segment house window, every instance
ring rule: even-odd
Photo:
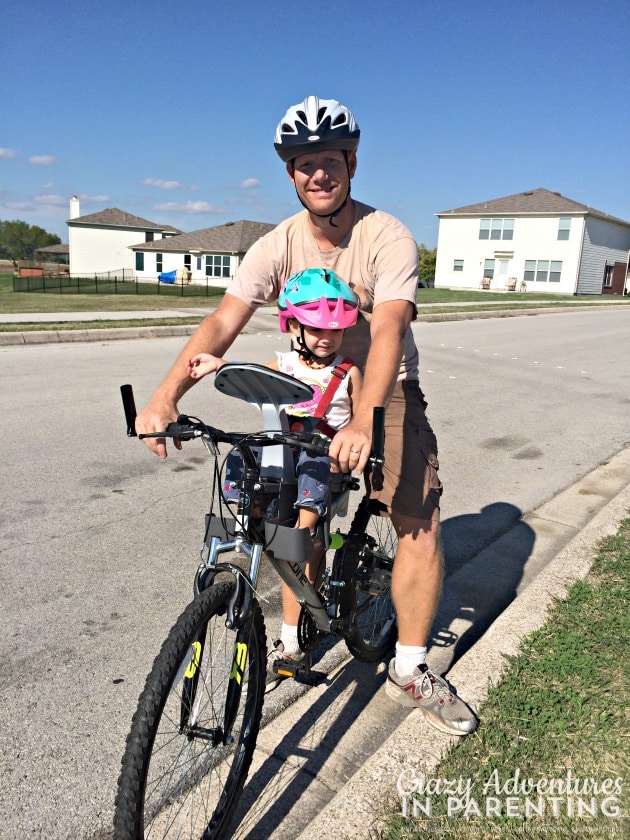
[[[560,282],[561,277],[562,263],[561,261],[551,261],[550,266],[549,282]]]
[[[196,259],[196,267],[197,271],[201,271],[202,265],[202,259],[199,255]]]
[[[230,257],[221,255],[206,255],[206,267],[205,274],[209,277],[213,277],[230,278]]]
[[[515,220],[513,218],[509,219],[503,219],[502,240],[513,240],[514,224]]]
[[[145,242],[150,242],[154,241],[154,232],[150,231],[146,231],[145,234]]]
[[[189,254],[185,254],[184,257],[184,267],[190,270],[191,268],[192,260],[192,256]]]
[[[513,240],[515,218],[493,218],[491,219],[480,219],[479,239],[482,240]]]
[[[163,270],[163,254],[161,253],[156,253],[156,271],[159,275]]]
[[[135,271],[144,271],[144,261],[145,253],[137,251],[135,254]]]
[[[570,233],[571,217],[561,217],[559,220],[558,232],[557,237],[558,240],[568,240]]]
[[[494,277],[494,273],[495,259],[486,259],[484,262],[484,269],[483,276],[491,279]]]
[[[549,266],[549,261],[545,260],[539,260],[537,263],[535,280],[538,282],[547,282],[548,278]]]
[[[453,271],[462,272],[464,268],[464,260],[462,259],[455,259],[454,262],[453,267]]]
[[[562,267],[562,261],[534,260],[525,260],[524,282],[560,282]]]

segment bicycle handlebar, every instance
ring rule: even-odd
[[[130,384],[120,385],[120,388],[124,411],[127,424],[127,436],[132,437],[138,436],[135,430],[135,422],[137,414],[132,386]]]
[[[267,446],[285,444],[316,455],[326,455],[331,441],[316,434],[294,433],[260,433],[254,434],[225,432],[186,415],[179,415],[176,422],[170,422],[165,431],[138,435],[135,429],[136,409],[132,386],[126,383],[120,387],[127,426],[127,436],[132,437],[138,436],[141,440],[147,438],[177,438],[181,440],[190,440],[204,437],[216,443],[221,442],[236,445],[247,439],[249,446]],[[373,428],[373,441],[371,463],[378,468],[384,464],[384,408],[378,406],[374,409]]]

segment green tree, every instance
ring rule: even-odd
[[[61,243],[60,237],[47,232],[39,226],[31,226],[22,221],[15,220],[13,221],[0,221],[0,256],[12,261],[17,270],[17,260],[35,260],[37,248]]]
[[[437,248],[432,249],[428,249],[426,245],[420,244],[418,248],[419,280],[426,286],[434,286],[435,274]]]

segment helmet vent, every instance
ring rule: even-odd
[[[326,109],[325,107],[321,107],[318,111],[317,118],[317,123],[319,124],[322,120],[323,119],[325,114],[326,114]]]
[[[302,122],[307,123],[307,117],[304,111],[300,110],[295,112],[299,118]]]
[[[339,114],[335,119],[332,124],[334,126],[342,125],[346,123],[346,118],[344,114]]]

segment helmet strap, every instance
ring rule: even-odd
[[[297,347],[294,348],[300,357],[307,363],[315,360],[319,362],[326,361],[318,358],[306,345],[304,329],[304,325],[299,322],[299,336],[294,336]],[[335,353],[331,353],[330,357],[334,358]]]
[[[306,345],[304,329],[304,325],[299,322],[299,336],[294,336],[296,345],[297,343],[296,351],[298,355],[308,362],[316,358],[310,349]]]

